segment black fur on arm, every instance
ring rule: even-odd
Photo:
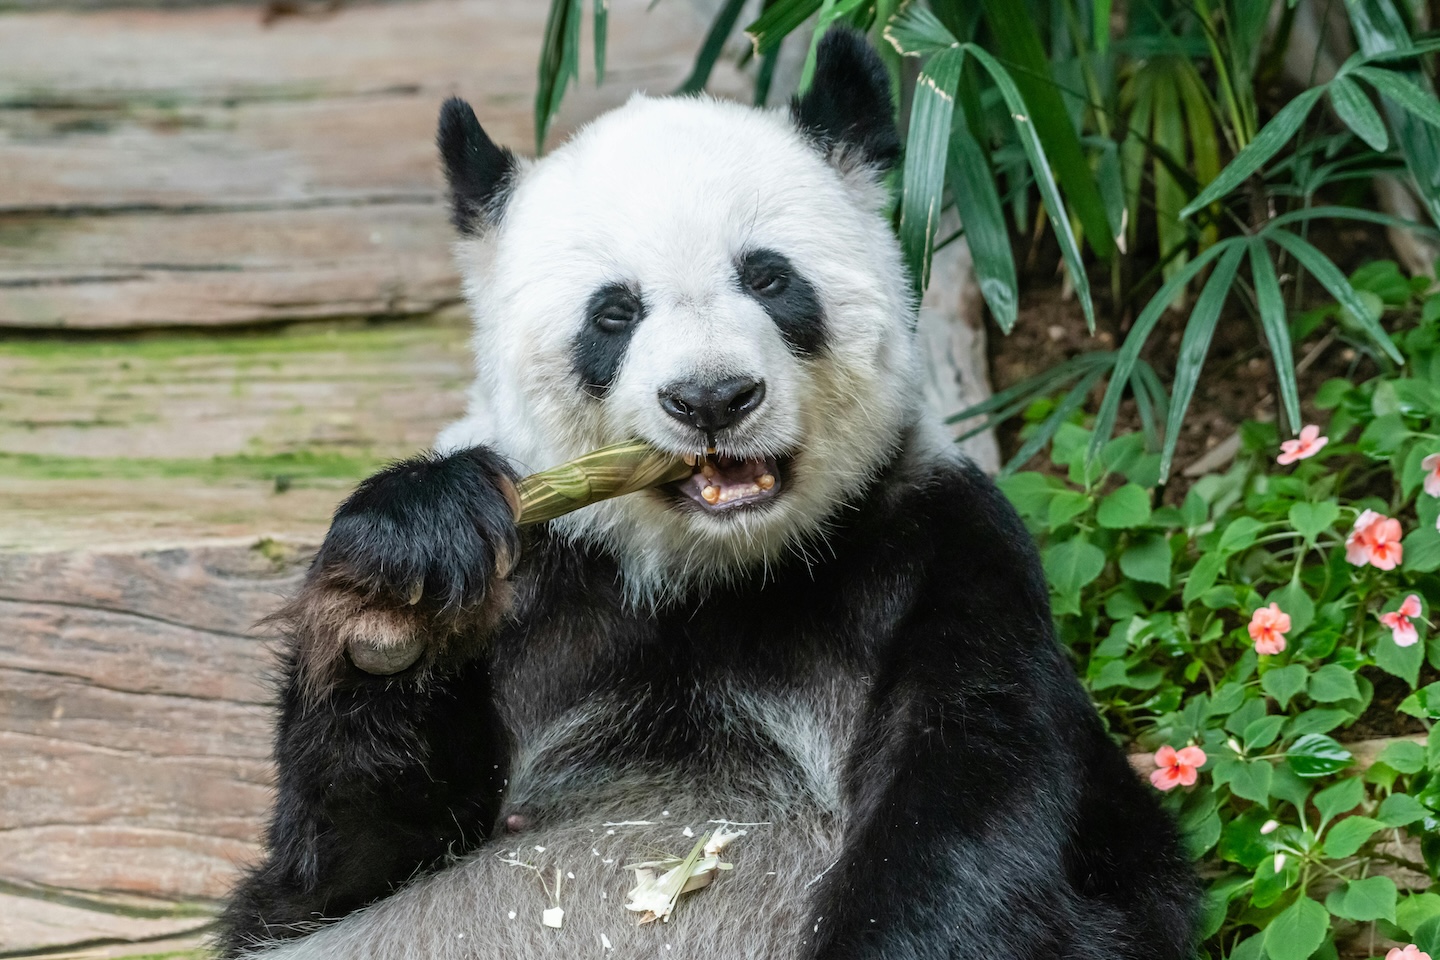
[[[518,556],[513,475],[501,458],[482,447],[444,456],[424,456],[398,463],[365,481],[341,507],[297,597],[276,617],[287,631],[275,748],[278,793],[267,830],[268,857],[239,884],[222,918],[221,951],[229,958],[262,941],[297,936],[386,894],[411,877],[477,845],[495,819],[506,772],[505,733],[493,710],[487,666],[479,654],[490,631],[509,606],[506,578]],[[380,675],[356,667],[354,651],[402,651],[409,663]]]
[[[843,855],[824,877],[809,955],[820,960],[968,958],[1059,956],[1100,960],[1189,960],[1198,889],[1173,825],[1109,739],[1053,636],[1046,589],[1029,535],[993,484],[972,468],[960,468],[918,499],[930,501],[912,528],[893,537],[932,543],[926,585],[889,649],[882,652],[871,707],[846,773],[847,825]]]

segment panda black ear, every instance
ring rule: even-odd
[[[496,223],[517,171],[517,160],[511,151],[497,146],[484,131],[470,105],[460,98],[448,98],[441,107],[437,139],[450,192],[452,222],[462,235],[477,235]]]
[[[813,139],[830,155],[838,145],[848,147],[857,152],[866,163],[884,170],[892,168],[900,156],[900,140],[893,116],[889,75],[878,54],[859,31],[846,27],[834,27],[828,31],[819,44],[813,81],[808,93],[791,101],[791,114],[796,125]]]

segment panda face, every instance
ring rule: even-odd
[[[808,124],[803,100],[788,115],[710,100],[635,97],[538,162],[523,164],[488,143],[450,150],[444,114],[441,137],[462,234],[458,255],[475,318],[478,373],[469,417],[442,434],[441,445],[490,442],[527,469],[546,468],[607,444],[638,438],[694,461],[693,476],[669,486],[596,505],[554,522],[569,537],[601,543],[621,559],[633,595],[651,601],[710,580],[748,576],[792,550],[802,554],[823,539],[826,526],[891,459],[920,406],[911,332],[914,310],[878,178],[889,143],[865,139],[865,123],[825,116]],[[448,160],[489,156],[490,170],[467,180]],[[835,71],[835,44],[827,39],[814,91]],[[878,62],[861,46],[872,94]],[[891,138],[887,87],[879,111]]]

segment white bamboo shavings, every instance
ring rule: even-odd
[[[719,855],[728,844],[743,833],[718,830],[713,834],[702,835],[684,859],[673,858],[631,865],[626,868],[636,870],[637,884],[629,891],[626,909],[640,914],[640,924],[658,921],[668,922],[681,895],[707,887],[719,871],[732,869],[732,864],[720,861]]]

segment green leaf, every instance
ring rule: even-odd
[[[1406,826],[1430,815],[1426,808],[1411,796],[1403,793],[1393,793],[1380,804],[1377,817],[1388,826],[1396,828]]]
[[[1333,915],[1346,919],[1363,922],[1383,919],[1395,923],[1398,891],[1393,880],[1384,876],[1376,876],[1363,879],[1350,881],[1343,887],[1333,890],[1326,900],[1326,906]]]
[[[1314,543],[1319,534],[1331,528],[1340,517],[1340,508],[1334,499],[1315,503],[1302,502],[1292,505],[1287,515],[1293,528],[1309,543]]]
[[[1405,698],[1396,709],[1401,712],[1423,719],[1435,719],[1440,718],[1440,681],[1428,685],[1416,691]]]
[[[1290,723],[1288,735],[1298,737],[1314,733],[1327,733],[1351,719],[1351,714],[1344,709],[1311,709],[1296,716]]]
[[[606,69],[609,0],[594,0],[593,7],[593,47],[597,86],[601,85],[604,80]]]
[[[1252,516],[1242,515],[1230,522],[1222,534],[1217,549],[1226,554],[1246,549],[1254,543],[1266,525]]]
[[[1266,230],[1264,235],[1293,255],[1339,303],[1351,313],[1374,341],[1397,363],[1404,363],[1404,358],[1376,319],[1372,317],[1360,297],[1340,270],[1318,249],[1296,235],[1283,230]]]
[[[1040,142],[1045,144],[1055,171],[1095,253],[1106,260],[1113,256],[1115,247],[1101,196],[1074,125],[1061,95],[1062,86],[1053,77],[1050,60],[1045,53],[1035,21],[1031,16],[1017,16],[1012,0],[980,0],[986,20],[999,53],[1015,68],[1013,76],[1026,109],[1020,110],[1006,98],[1012,114],[1027,113]],[[1059,215],[1051,209],[1052,221]]]
[[[1003,476],[997,479],[997,484],[1023,517],[1045,518],[1048,514],[1050,501],[1065,488],[1056,479],[1037,472],[1027,471]]]
[[[1262,717],[1248,724],[1242,734],[1242,739],[1247,751],[1259,750],[1268,746],[1277,739],[1284,724],[1288,718],[1284,715],[1278,714]]]
[[[1311,677],[1309,683],[1309,697],[1318,702],[1329,703],[1358,698],[1360,693],[1352,672],[1343,666],[1332,663],[1320,667]]]
[[[1286,638],[1294,638],[1300,636],[1314,620],[1314,604],[1302,586],[1294,580],[1272,593],[1266,599],[1266,603],[1276,603],[1290,618],[1291,624]]]
[[[1085,512],[1093,502],[1089,495],[1075,490],[1065,489],[1057,492],[1050,502],[1047,517],[1047,525],[1052,531],[1067,523],[1076,516]]]
[[[1397,909],[1396,924],[1406,931],[1413,934],[1420,924],[1433,917],[1440,917],[1440,894],[1426,893],[1411,894],[1400,901]]]
[[[1386,826],[1383,822],[1369,817],[1361,816],[1351,816],[1336,822],[1327,833],[1323,847],[1326,858],[1337,859],[1352,856],[1375,833]]]
[[[1097,521],[1103,527],[1114,529],[1127,529],[1144,525],[1150,520],[1151,509],[1149,493],[1133,483],[1127,483],[1109,495],[1103,500],[1097,513]]]
[[[956,46],[957,40],[928,7],[920,4],[911,3],[907,5],[886,24],[881,35],[901,55],[915,57],[936,52]]]
[[[991,168],[978,142],[972,137],[963,117],[958,117],[953,125],[949,145],[949,177],[956,206],[972,258],[976,280],[998,326],[1008,334],[1014,326],[1018,307],[1018,282],[1008,228]]]
[[[733,32],[747,0],[726,0],[715,17],[700,49],[690,75],[676,90],[676,94],[695,94],[705,89],[714,66],[724,49],[725,43]],[[597,17],[601,6],[608,5],[608,0],[596,0]],[[597,53],[600,42],[597,30]]]
[[[1356,808],[1365,798],[1364,784],[1360,779],[1353,777],[1346,777],[1338,783],[1318,792],[1313,801],[1320,813],[1323,821],[1328,822],[1336,818],[1339,814],[1346,813]]]
[[[1402,679],[1412,688],[1417,684],[1420,670],[1425,658],[1425,644],[1416,643],[1404,648],[1395,643],[1393,636],[1389,630],[1382,630],[1375,644],[1374,653],[1376,665],[1386,672]]]
[[[1294,664],[1283,667],[1270,669],[1260,676],[1261,685],[1267,694],[1275,699],[1282,710],[1286,708],[1290,700],[1298,693],[1305,689],[1308,678],[1308,669],[1302,664]]]
[[[573,79],[578,79],[582,12],[581,0],[551,0],[538,69],[538,80],[534,111],[537,154],[542,153],[548,126],[558,111],[567,85]]]
[[[1264,933],[1264,948],[1269,960],[1307,960],[1320,946],[1324,940],[1329,927],[1329,912],[1320,904],[1307,896],[1301,896],[1271,921]]]
[[[1137,537],[1121,555],[1119,562],[1122,573],[1130,579],[1168,586],[1170,582],[1171,552],[1167,538],[1158,532]]]
[[[1222,173],[1179,213],[1185,219],[1228,194],[1252,175],[1294,137],[1324,90],[1322,86],[1308,89],[1290,101],[1221,172]]]
[[[1353,755],[1331,737],[1316,733],[1308,733],[1299,737],[1286,752],[1286,756],[1296,774],[1302,777],[1312,778],[1338,773],[1353,763]]]
[[[1436,102],[1434,93],[1424,91],[1418,86],[1393,71],[1375,67],[1363,66],[1353,69],[1352,74],[1365,80],[1384,96],[1394,101],[1413,116],[1430,125],[1440,127],[1440,105]]]
[[[1440,569],[1440,532],[1435,527],[1422,525],[1407,535],[1402,541],[1402,570],[1413,573],[1428,573]]]
[[[1042,142],[1037,133],[1036,124],[1044,116],[1047,129],[1047,142],[1056,147],[1057,142],[1049,139],[1048,127],[1056,122],[1044,112],[1032,119],[1025,100],[1005,67],[985,50],[974,44],[966,44],[963,49],[975,57],[991,76],[1010,114],[1052,226],[1089,330],[1094,331],[1094,309],[1084,264]],[[1073,171],[1067,185],[1080,208],[1076,184],[1088,184],[1098,216],[1098,234],[1088,225],[1094,214],[1081,214],[1095,251],[1107,257],[1114,245],[1105,232],[1104,208],[1081,154],[1078,161],[1084,175],[1072,170],[1074,158],[1069,156],[1067,147],[1060,147],[1065,152],[1064,169]],[[1062,119],[1071,139],[1075,136],[1061,108]],[[1044,97],[1059,97],[1050,86],[1041,85],[1047,92]],[[1024,17],[1011,17],[1016,22],[1030,22]],[[987,8],[1000,0],[986,0]]]
[[[764,9],[760,16],[746,28],[745,32],[751,37],[756,55],[769,54],[789,35],[820,9],[823,0],[777,0]]]
[[[1389,146],[1388,133],[1383,121],[1366,95],[1354,81],[1343,75],[1334,78],[1328,85],[1329,96],[1336,114],[1347,127],[1377,152],[1384,152]]]
[[[1167,423],[1160,471],[1162,482],[1167,478],[1186,413],[1195,389],[1223,306],[1229,295],[1240,261],[1246,252],[1244,246],[1236,244],[1225,252],[1198,298],[1185,328],[1176,365],[1176,374],[1172,385],[1169,417]]]
[[[916,83],[905,150],[899,238],[911,276],[922,293],[928,286],[933,247],[939,228],[955,95],[965,55],[962,49],[950,48],[928,57]]]
[[[1178,293],[1207,265],[1236,242],[1233,238],[1216,244],[1202,252],[1181,271],[1165,283],[1146,305],[1133,325],[1116,357],[1108,386],[1095,422],[1090,454],[1095,457],[1113,432],[1120,402],[1135,370],[1147,338]]]
[[[1273,769],[1269,762],[1263,760],[1249,761],[1231,757],[1227,757],[1217,761],[1213,774],[1215,782],[1228,784],[1231,791],[1235,796],[1263,804],[1268,802],[1273,775]]]
[[[1254,284],[1261,324],[1271,352],[1287,420],[1294,430],[1302,425],[1294,359],[1286,310],[1276,271],[1263,241],[1254,241],[1249,245],[1252,279]]]
[[[1213,586],[1216,579],[1224,564],[1224,556],[1218,552],[1204,554],[1194,565],[1186,582],[1182,597],[1183,606],[1188,607]]]
[[[1414,774],[1424,769],[1426,765],[1426,750],[1423,744],[1410,740],[1397,740],[1388,744],[1378,757],[1378,761],[1386,764],[1404,774]]]
[[[1078,536],[1049,547],[1044,551],[1043,563],[1048,580],[1061,595],[1078,596],[1081,589],[1096,579],[1103,570],[1105,563],[1105,554],[1100,548]]]

